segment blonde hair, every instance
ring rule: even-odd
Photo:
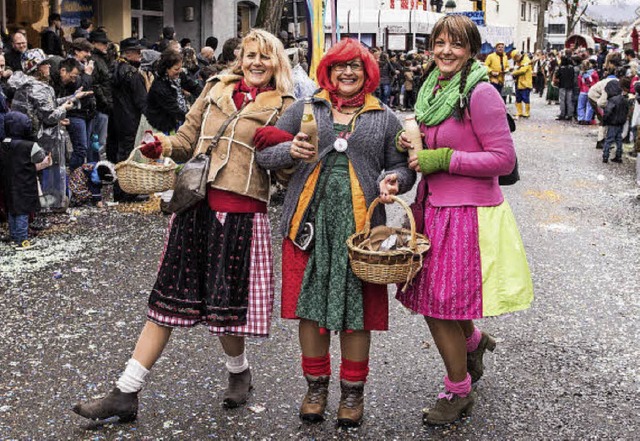
[[[275,89],[282,94],[291,94],[293,90],[292,72],[289,60],[282,43],[279,39],[272,34],[262,29],[253,29],[242,39],[240,52],[232,68],[232,72],[239,75],[243,75],[242,68],[242,59],[244,55],[246,47],[249,42],[257,42],[259,53],[272,57],[273,61],[274,73],[273,77]]]

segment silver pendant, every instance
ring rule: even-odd
[[[346,139],[342,138],[337,138],[334,143],[334,149],[338,152],[344,152],[347,150],[348,146],[348,142]]]

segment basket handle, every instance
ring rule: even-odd
[[[409,221],[410,221],[411,237],[409,245],[411,250],[415,252],[417,247],[416,228],[416,223],[410,208],[403,200],[393,195],[392,194],[391,198],[394,202],[399,203],[407,213]],[[381,201],[379,197],[372,202],[367,212],[366,221],[363,232],[366,240],[370,235],[370,223],[374,210]]]

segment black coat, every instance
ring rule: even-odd
[[[96,103],[96,107],[97,111],[105,114],[109,114],[113,107],[113,103],[111,77],[109,67],[107,63],[106,54],[104,54],[98,50],[94,49],[92,53],[92,59],[94,62],[94,70],[92,75],[94,96]]]
[[[134,147],[134,143],[140,119],[146,108],[146,104],[147,90],[143,79],[138,69],[127,62],[122,60],[115,63],[112,74],[112,85],[113,107],[109,124],[113,129],[112,133],[116,134],[118,146],[117,161],[121,161],[125,159]]]
[[[93,91],[93,81],[92,76],[81,73],[75,82],[63,84],[58,69],[57,73],[52,71],[51,76],[52,84],[57,98],[67,97],[73,95],[81,86],[84,91]],[[88,121],[95,116],[96,106],[96,101],[94,95],[83,97],[76,106],[67,112],[67,117],[81,118]]]
[[[167,133],[175,129],[184,122],[186,113],[181,110],[178,101],[177,91],[172,87],[171,82],[165,75],[154,80],[147,96],[147,103],[145,115],[149,123],[157,130]]]
[[[48,28],[44,30],[41,34],[41,47],[45,54],[50,55],[64,56],[64,52],[63,48],[62,39],[59,34]]]
[[[604,87],[608,97],[604,112],[602,124],[606,126],[623,126],[627,120],[629,108],[629,103],[627,97],[623,94],[618,80],[612,80]]]
[[[573,90],[575,86],[576,82],[576,76],[575,71],[573,66],[569,65],[564,65],[566,66],[562,66],[558,69],[556,74],[558,79],[558,87],[561,89],[566,89]]]
[[[5,55],[5,60],[7,68],[8,66],[13,71],[22,71],[21,60],[22,54],[11,47]]]
[[[12,140],[8,138],[0,144],[0,166],[2,185],[5,190],[5,202],[8,213],[19,215],[28,214],[40,208],[37,183],[37,173],[35,165],[32,161],[31,154],[33,148],[34,142],[23,140]]]

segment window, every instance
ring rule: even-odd
[[[533,11],[533,23],[535,24],[539,23],[538,22],[539,6],[534,6]]]
[[[532,4],[530,3],[528,3],[528,19],[527,21],[531,22],[532,20]]]
[[[526,2],[522,1],[521,3],[520,18],[522,21],[526,20]]]
[[[548,27],[548,34],[565,35],[566,33],[566,24],[549,24]]]
[[[160,38],[162,32],[163,22],[163,0],[131,0],[131,17],[132,35],[142,38],[144,37],[154,41]]]

